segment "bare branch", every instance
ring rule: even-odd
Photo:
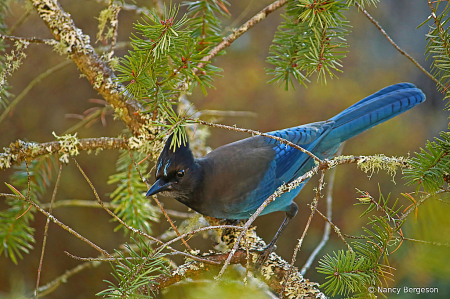
[[[270,135],[266,133],[262,133],[258,131],[247,129],[240,128],[229,126],[219,124],[211,123],[201,120],[192,120],[194,121],[211,127],[215,127],[225,129],[241,132],[267,137],[278,141],[281,143],[288,145],[298,150],[299,150],[308,155],[312,158],[318,163],[322,163],[323,161],[309,151],[300,146],[289,141],[283,138],[278,137]]]
[[[441,85],[441,83],[431,74],[423,67],[411,56],[406,52],[399,47],[386,32],[372,16],[357,2],[355,0],[355,4],[364,14],[386,38],[394,47],[397,50],[403,55],[406,57],[424,73],[444,89],[445,87]]]
[[[0,116],[0,124],[15,106],[23,99],[36,84],[41,83],[39,82],[55,72],[72,63],[72,61],[70,60],[64,60],[64,61],[52,67],[46,71],[40,74],[29,83],[21,92],[8,106],[2,113]]]
[[[66,251],[64,251],[65,254],[70,257],[77,260],[82,261],[95,262],[93,261],[102,262],[113,262],[117,260],[122,262],[123,258],[114,257],[104,258],[106,257],[90,258],[85,258],[76,256]],[[210,264],[218,264],[218,262],[190,254],[184,252],[178,251],[174,250],[176,251],[174,251],[170,253],[165,253],[164,256],[175,255],[181,255],[187,258],[189,258],[199,262]],[[138,258],[128,257],[127,256],[126,260],[129,260],[138,259],[144,263],[145,262],[147,258],[143,257]]]
[[[325,224],[324,232],[322,238],[322,239],[318,245],[311,254],[305,264],[302,268],[300,272],[303,276],[310,267],[317,255],[327,242],[329,238],[331,228],[332,210],[333,188],[335,177],[336,172],[337,168],[333,168],[330,172],[329,180],[326,192],[326,197],[327,209],[325,218],[327,221]],[[336,156],[341,156],[345,143],[343,143],[336,154]],[[323,216],[320,211],[316,209],[319,214]],[[344,241],[345,243],[345,238]]]
[[[266,7],[237,29],[235,30],[220,43],[212,49],[210,50],[209,54],[201,60],[205,62],[209,61],[219,53],[219,52],[228,47],[238,38],[255,25],[266,18],[269,14],[282,6],[287,3],[287,0],[278,0],[271,4]],[[204,67],[205,63],[201,63],[197,66],[200,68]]]
[[[311,208],[311,213],[308,219],[308,220],[301,237],[298,241],[293,254],[289,269],[284,279],[282,291],[279,293],[281,294],[283,293],[287,285],[290,274],[294,266],[295,260],[296,262],[296,257],[301,248],[303,242],[307,232],[308,231],[313,217],[317,209],[318,204],[319,200],[321,197],[321,192],[323,188],[324,184],[324,180],[325,170],[322,170],[321,175],[319,181],[319,185],[316,191],[316,195],[312,203]]]
[[[53,209],[64,207],[78,207],[99,208],[103,208],[99,204],[97,200],[93,200],[71,199],[64,200],[59,200],[53,203]],[[165,209],[168,215],[178,218],[189,218],[194,217],[195,213],[182,212],[174,210]],[[103,202],[104,206],[108,208],[113,209],[117,208],[120,205],[109,202]],[[50,203],[45,203],[40,206],[46,210],[50,208]],[[0,196],[2,195],[0,192]],[[13,196],[13,194],[10,195]]]
[[[46,216],[46,217],[65,230],[72,234],[92,247],[98,251],[102,254],[108,257],[112,257],[111,256],[108,252],[84,237],[74,230],[60,221],[52,215],[43,209],[37,204],[32,200],[26,197],[22,196],[21,195],[22,200],[26,201],[27,202],[33,206],[40,212]]]
[[[39,287],[40,277],[42,266],[45,249],[48,233],[49,222],[50,218],[47,218],[46,223],[44,230],[44,235],[42,248],[38,271],[36,286],[35,293],[36,298],[40,297],[39,296]],[[50,204],[49,213],[50,215],[52,212],[52,206],[54,202],[59,184],[62,170],[62,164],[60,164],[60,167],[55,185],[53,194],[51,200]]]

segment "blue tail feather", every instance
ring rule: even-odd
[[[349,112],[349,110],[353,110],[357,107],[375,98],[382,96],[391,92],[400,90],[405,89],[416,88],[414,84],[408,83],[399,83],[384,88],[369,96],[359,101],[346,109],[334,117],[332,118],[339,118],[340,116]]]
[[[410,109],[425,100],[425,96],[422,91],[411,84],[407,83],[399,83],[385,88],[351,106],[329,120],[336,122],[333,130],[327,135],[323,141],[323,145],[331,143],[339,143],[351,138],[389,119]]]

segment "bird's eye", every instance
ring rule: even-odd
[[[177,177],[180,178],[184,176],[185,172],[184,170],[179,170],[177,173]]]

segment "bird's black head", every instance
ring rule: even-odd
[[[187,141],[179,147],[176,145],[171,145],[173,137],[173,134],[168,138],[162,151],[157,161],[156,168],[156,181],[147,192],[146,196],[150,196],[161,192],[163,195],[172,197],[184,203],[189,205],[189,200],[201,180],[201,173],[200,166],[196,163],[193,155],[189,147],[189,142]]]

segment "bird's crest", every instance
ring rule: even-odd
[[[165,145],[158,159],[156,172],[158,176],[159,175],[168,176],[172,168],[176,168],[180,166],[189,166],[194,162],[194,158],[192,153],[189,147],[189,141],[187,137],[179,143],[173,140],[175,133],[172,133],[166,141]],[[176,137],[180,138],[179,136]]]

